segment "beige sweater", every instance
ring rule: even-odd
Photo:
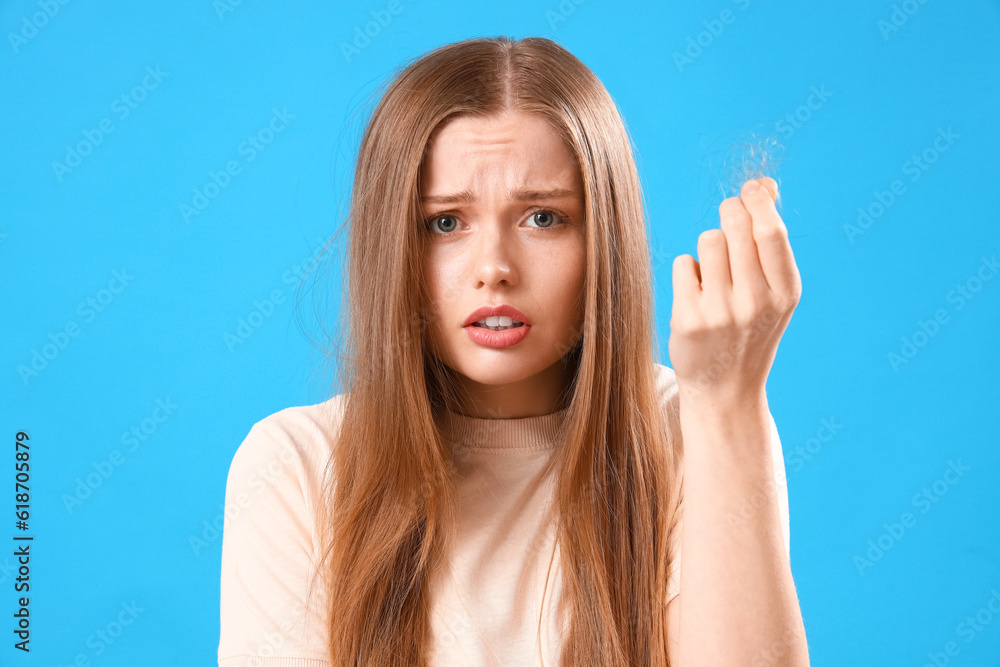
[[[455,449],[460,478],[460,532],[447,566],[431,584],[432,633],[431,664],[442,667],[471,665],[526,666],[557,665],[563,622],[556,618],[561,580],[553,522],[546,518],[554,488],[554,475],[544,468],[554,450],[555,430],[568,413],[568,409],[542,416],[517,419],[479,419],[449,413],[440,426],[447,440]],[[326,667],[325,596],[319,579],[309,595],[320,546],[313,531],[313,516],[321,497],[321,479],[343,407],[342,395],[319,404],[282,410],[256,423],[236,452],[227,478],[221,580],[221,630],[218,657],[220,667]],[[772,418],[771,442],[786,549],[789,545],[788,503],[780,441]],[[671,368],[657,364],[658,392],[679,438],[677,385]],[[666,600],[679,594],[679,556],[671,568]],[[670,535],[680,555],[680,523]]]

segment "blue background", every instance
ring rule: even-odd
[[[147,3],[34,1],[0,2],[0,268],[2,272],[0,369],[4,545],[13,545],[13,435],[22,428],[31,434],[32,638],[30,657],[12,649],[13,547],[0,547],[1,663],[67,665],[82,655],[94,665],[215,664],[218,624],[222,505],[229,462],[252,424],[273,411],[326,399],[332,377],[323,360],[323,333],[335,320],[343,246],[334,245],[304,282],[301,275],[346,214],[353,163],[369,95],[400,63],[444,43],[483,35],[551,36],[589,65],[615,97],[635,142],[649,210],[663,363],[671,305],[670,265],[675,254],[694,253],[698,233],[718,225],[718,205],[729,191],[739,142],[773,136],[780,144],[776,177],[805,292],[779,350],[767,390],[785,452],[791,510],[792,561],[814,665],[927,665],[1000,665],[1000,616],[984,610],[1000,586],[997,375],[1000,281],[983,262],[999,254],[1000,6],[996,1],[795,3],[790,0],[639,4],[594,0],[476,4],[401,0],[395,15],[384,0],[349,3],[180,1]],[[95,639],[134,601],[134,620],[110,645]],[[196,215],[181,214],[198,192],[212,195]],[[221,188],[212,184],[230,161],[240,170]],[[161,423],[156,401],[175,406]],[[979,631],[960,624],[980,612]],[[822,419],[841,425],[830,438]],[[270,140],[251,150],[248,136]],[[968,470],[945,476],[951,462]],[[893,528],[908,511],[911,525]]]

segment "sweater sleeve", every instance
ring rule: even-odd
[[[227,477],[222,552],[220,638],[218,657],[219,667],[327,667],[322,618],[322,582],[318,579],[310,598],[317,551],[313,534],[314,484],[308,456],[303,453],[302,425],[293,423],[299,413],[287,412],[270,416],[254,425],[234,455]]]
[[[789,505],[783,455],[779,435],[773,416],[769,411],[770,423],[770,442],[774,477],[782,529],[787,554],[790,559],[790,534]],[[681,533],[683,522],[683,465],[679,477],[681,488],[681,500],[669,538],[671,544],[670,549],[674,556],[669,568],[667,598],[668,603],[680,593]],[[672,369],[666,368],[664,387],[668,418],[673,435],[678,442],[681,437],[679,415],[679,401]]]

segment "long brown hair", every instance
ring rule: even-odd
[[[680,444],[673,439],[655,383],[654,352],[657,347],[644,207],[631,141],[611,96],[587,66],[552,40],[534,37],[517,40],[504,37],[469,39],[440,47],[401,67],[370,116],[357,156],[349,216],[348,290],[342,322],[344,351],[338,371],[344,408],[316,522],[322,550],[321,568],[328,602],[329,656],[331,665],[425,665],[430,618],[424,602],[429,574],[441,558],[455,517],[454,466],[436,423],[441,409],[460,405],[447,369],[427,352],[428,305],[421,276],[420,168],[428,142],[444,122],[459,115],[490,116],[513,110],[542,114],[562,136],[579,162],[585,189],[587,264],[584,328],[579,342],[563,356],[574,378],[565,396],[569,409],[558,454],[558,479],[555,500],[565,609],[571,618],[561,655],[561,665],[668,665],[666,603],[669,540],[678,502],[677,471]]]

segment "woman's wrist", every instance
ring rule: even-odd
[[[771,468],[770,415],[765,393],[748,393],[730,398],[719,397],[699,392],[686,394],[682,392],[680,398],[680,423],[689,473],[697,474],[694,469],[711,471],[713,476],[725,470],[735,474],[738,469],[740,480],[733,478],[729,482],[737,485],[761,477],[769,477]]]
[[[707,389],[699,387],[685,388],[684,384],[678,383],[679,402],[682,416],[685,411],[701,418],[730,420],[744,418],[752,418],[762,415],[769,416],[769,411],[766,392],[763,386],[759,389],[727,392],[721,389]]]

